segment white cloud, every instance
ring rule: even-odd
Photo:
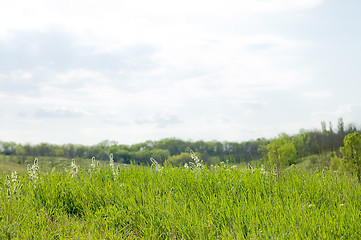
[[[321,121],[329,121],[329,120],[333,121],[339,118],[343,118],[345,122],[352,121],[350,122],[359,121],[358,119],[361,119],[361,104],[347,104],[345,105],[341,105],[337,107],[332,111],[321,111],[313,113],[311,117],[316,120]]]
[[[260,0],[258,1],[253,1],[257,3],[257,7],[254,8],[259,11],[261,10],[264,11],[284,11],[302,8],[309,8],[314,7],[319,5],[324,1],[320,0],[288,0],[290,1],[284,0]]]
[[[24,72],[21,77],[21,78],[26,79],[31,79],[32,78],[32,74],[29,72]]]
[[[325,31],[317,23],[328,20],[323,13],[334,3],[318,0],[225,0],[173,1],[159,0],[151,1],[137,0],[129,1],[101,0],[57,1],[36,0],[27,2],[15,0],[3,2],[0,11],[0,104],[2,116],[7,116],[8,122],[2,117],[2,126],[12,126],[17,130],[16,121],[21,121],[22,126],[42,133],[45,142],[47,132],[53,131],[52,139],[60,142],[69,139],[69,132],[78,136],[73,140],[93,143],[108,138],[116,139],[126,143],[174,136],[183,138],[233,140],[275,135],[279,132],[309,126],[311,121],[317,125],[319,121],[341,116],[358,117],[357,94],[343,94],[347,80],[334,83],[328,80],[332,72],[323,73],[310,62],[318,55],[323,67],[332,68],[323,62],[320,53],[334,51],[314,40]],[[63,124],[64,133],[53,126],[59,125],[58,117]],[[329,98],[337,91],[341,92],[339,98]],[[342,49],[346,42],[340,43],[339,50],[346,53]],[[322,85],[321,80],[330,83]],[[53,116],[44,119],[39,116]],[[16,119],[11,125],[10,118]],[[338,19],[341,27],[343,19]]]
[[[161,112],[154,113],[150,116],[145,118],[139,119],[135,121],[136,123],[141,125],[144,124],[154,124],[159,128],[164,128],[168,126],[169,125],[178,124],[182,122],[182,121],[176,113],[172,112],[163,111]]]
[[[301,96],[307,98],[315,98],[317,99],[322,98],[326,98],[332,95],[331,94],[329,91],[307,91],[302,93],[301,92]]]
[[[248,117],[261,110],[267,106],[267,102],[263,101],[234,101],[232,105],[237,109],[238,109],[242,112],[243,116]]]
[[[132,36],[139,40],[141,36],[151,36],[159,35],[164,30],[172,30],[168,27],[163,27],[169,25],[178,29],[183,26],[187,26],[190,21],[194,26],[198,23],[210,22],[211,23],[223,21],[240,21],[244,22],[246,17],[254,16],[255,14],[284,11],[314,7],[322,3],[322,0],[258,0],[238,1],[230,0],[226,1],[222,0],[203,0],[193,1],[189,0],[174,2],[176,1],[156,0],[152,1],[138,0],[117,1],[113,0],[103,1],[98,0],[88,1],[81,0],[75,1],[66,0],[62,1],[52,1],[38,0],[30,1],[15,0],[11,1],[2,1],[2,7],[0,11],[0,32],[4,33],[8,29],[44,29],[51,25],[60,25],[79,33],[84,34],[98,34],[107,37],[117,35],[127,39]],[[150,34],[155,29],[158,34]]]
[[[73,118],[87,116],[90,114],[82,109],[71,108],[61,107],[59,108],[42,108],[37,110],[35,114],[36,114],[36,117],[41,118]]]

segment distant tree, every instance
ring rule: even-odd
[[[65,144],[67,145],[63,145],[64,157],[69,158],[75,158],[76,154],[75,156],[75,146],[72,144]]]
[[[16,143],[12,142],[2,142],[1,146],[1,150],[4,155],[15,155],[16,153]]]
[[[88,147],[81,145],[76,145],[75,148],[75,153],[74,153],[76,157],[83,158],[83,157],[86,158]]]
[[[186,151],[187,147],[192,147],[193,149],[193,146],[189,146],[190,144],[186,142],[179,139],[169,138],[167,138],[154,143],[154,148],[157,148],[167,150],[170,152],[170,155],[177,155],[181,153]]]
[[[182,154],[172,156],[167,159],[167,162],[173,165],[174,166],[179,167],[183,167],[185,163],[189,164],[188,163],[193,161],[193,160],[190,153],[185,152],[181,153]],[[201,153],[197,152],[194,154],[200,159],[202,159]]]
[[[167,150],[159,149],[155,149],[151,151],[151,157],[156,160],[159,164],[162,164],[166,159],[170,157],[170,152]]]
[[[327,133],[326,124],[326,122],[324,121],[321,122],[322,133]]]
[[[16,155],[18,156],[19,162],[24,163],[26,159],[26,149],[21,145],[17,145],[16,150]]]
[[[339,118],[338,121],[338,134],[344,134],[345,130],[344,127],[344,123],[342,118]]]
[[[47,143],[41,143],[39,144],[34,147],[36,152],[38,156],[51,156],[51,157],[55,156],[54,146],[51,145]]]
[[[112,153],[113,153],[114,159],[114,161],[118,162],[123,163],[129,164],[130,163],[132,158],[132,154],[129,147],[125,145],[114,145],[110,147],[108,151]]]
[[[56,146],[54,150],[54,153],[56,157],[64,157],[64,149],[60,146]]]
[[[266,147],[268,151],[267,156],[267,165],[271,167],[275,165],[279,169],[290,165],[296,162],[297,156],[297,151],[293,141],[292,140],[287,134],[283,133],[281,134],[280,134],[278,138],[272,139],[268,145]]]
[[[332,123],[333,122],[329,121],[329,133],[334,133]]]
[[[132,156],[132,155],[128,150],[124,149],[119,149],[121,150],[117,151],[117,155],[119,158],[119,162],[124,162],[122,163],[129,164],[131,162]]]
[[[147,164],[151,162],[150,159],[152,157],[152,153],[151,151],[147,149],[144,149],[133,153],[133,161],[134,161],[139,164]]]
[[[353,123],[349,123],[347,127],[346,133],[347,132],[349,134],[357,131],[356,125]]]
[[[304,131],[300,131],[300,133],[296,135],[291,138],[294,145],[296,149],[297,154],[297,158],[301,158],[306,156],[306,152],[305,147],[306,146],[305,142],[308,140],[307,135]]]
[[[25,155],[28,156],[33,156],[31,157],[35,158],[34,149],[30,144],[27,144],[23,146],[25,150]]]
[[[343,156],[342,158],[338,158],[337,156],[334,157],[332,165],[337,167],[337,165],[340,169],[350,173],[354,175],[357,175],[360,179],[361,175],[361,136],[359,133],[355,132],[347,135],[344,140],[344,147],[339,148]]]
[[[134,152],[141,151],[147,149],[148,149],[148,145],[145,143],[137,143],[139,144],[134,144],[130,147],[130,151]]]

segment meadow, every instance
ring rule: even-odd
[[[114,165],[113,159],[106,165],[101,165],[94,160],[80,168],[76,162],[71,162],[66,171],[51,170],[44,172],[40,171],[38,162],[29,165],[27,171],[22,173],[3,173],[0,179],[0,239],[7,239],[359,239],[361,235],[360,211],[361,207],[361,190],[359,180],[336,172],[328,171],[310,172],[291,167],[281,172],[274,169],[255,168],[249,167],[242,169],[222,163],[214,166],[206,166],[194,155],[194,161],[184,167],[160,166],[154,159],[151,167],[132,165]]]

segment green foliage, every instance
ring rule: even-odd
[[[292,164],[296,162],[297,156],[297,151],[294,143],[290,137],[286,134],[284,133],[279,135],[279,138],[272,139],[268,145],[266,147],[268,151],[267,156],[267,165],[272,167],[274,164],[277,168],[278,169],[283,168]]]
[[[359,219],[361,188],[359,181],[333,172],[304,172],[293,168],[283,173],[268,172],[263,169],[251,168],[239,170],[226,164],[209,168],[184,169],[167,166],[161,167],[154,159],[152,167],[127,166],[119,167],[115,173],[111,165],[99,167],[94,159],[92,165],[74,172],[58,172],[54,171],[37,175],[36,181],[29,175],[14,173],[10,176],[0,176],[0,239],[226,239],[357,239],[361,233],[361,223]],[[29,172],[37,171],[37,161],[29,168]]]
[[[168,159],[176,166],[180,166],[189,161],[189,156],[188,152],[192,149],[203,156],[201,157],[208,166],[227,161],[234,164],[238,164],[247,165],[251,163],[260,162],[264,160],[269,164],[274,164],[282,168],[292,164],[301,162],[311,156],[317,155],[322,158],[334,152],[338,155],[340,154],[339,149],[343,144],[343,140],[346,135],[357,130],[355,124],[349,124],[346,128],[341,117],[338,122],[338,130],[334,132],[330,121],[328,129],[325,120],[321,123],[322,131],[314,130],[309,131],[301,129],[299,133],[291,136],[283,134],[279,135],[278,139],[268,140],[261,138],[244,142],[193,141],[185,141],[173,138],[168,138],[157,141],[153,141],[149,140],[145,142],[132,145],[121,145],[114,141],[105,140],[93,146],[87,146],[71,144],[57,145],[42,143],[35,145],[23,145],[12,142],[0,142],[0,171],[7,169],[13,170],[16,164],[17,171],[24,171],[26,164],[31,163],[34,158],[38,158],[42,169],[62,168],[70,159],[76,159],[81,166],[83,164],[78,159],[90,159],[94,157],[98,160],[106,161],[110,153],[113,153],[113,158],[115,163],[146,165],[152,164],[149,159],[154,157],[161,165]],[[330,159],[323,159],[316,164],[319,165],[325,162],[324,168],[329,166]],[[42,161],[42,158],[46,159],[51,161]],[[10,161],[1,161],[4,159],[10,159]],[[60,159],[65,160],[61,164]]]
[[[333,168],[331,160],[334,157],[335,153],[329,152],[331,153],[320,154],[322,155],[317,154],[306,156],[303,161],[299,164],[296,165],[299,167],[303,167],[303,169],[308,170],[320,171],[324,170],[333,169]]]
[[[339,118],[338,121],[338,133],[340,134],[344,134],[345,131],[343,119],[341,118]]]
[[[106,160],[111,152],[114,154],[114,161],[127,164],[132,163],[147,165],[150,163],[149,158],[152,157],[162,163],[170,156],[176,156],[182,153],[187,152],[191,149],[202,154],[205,161],[211,163],[228,160],[229,158],[233,159],[235,163],[239,163],[241,160],[247,162],[258,159],[262,156],[257,152],[258,146],[267,140],[261,139],[239,143],[235,142],[225,142],[209,141],[211,142],[199,141],[194,142],[181,140],[179,139],[169,138],[158,141],[148,141],[129,146],[125,145],[120,145],[113,141],[106,140],[94,146],[88,146],[69,144],[59,146],[45,143],[38,144],[33,146],[28,144],[24,145],[12,143],[0,142],[0,155],[9,155],[18,157],[18,162],[23,164],[28,157],[35,158],[46,157],[50,158],[59,157],[70,159],[81,158],[85,158],[89,159],[93,157],[102,160]]]
[[[174,166],[180,167],[185,166],[183,165],[189,162],[192,161],[192,158],[190,153],[180,153],[182,154],[170,156],[167,160],[167,162]]]
[[[0,142],[0,149],[3,154],[7,155],[11,155],[16,153],[16,144],[13,142]]]
[[[336,169],[338,168],[351,174],[356,175],[360,178],[361,176],[361,136],[359,133],[355,132],[353,134],[349,134],[345,137],[344,142],[344,147],[340,147],[340,151],[344,157],[340,158],[336,156],[333,158],[332,165],[333,168]]]

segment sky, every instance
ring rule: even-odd
[[[359,124],[361,117],[361,0],[184,0],[180,1],[158,0],[31,0],[0,0],[0,140],[34,144],[45,142],[56,144],[70,143],[88,145],[93,145],[107,139],[123,144],[130,144],[173,137],[191,141],[204,140],[231,141],[240,142],[260,138],[272,138],[281,133],[295,134],[301,129],[321,129],[321,121],[332,122],[336,129],[338,118],[343,118],[344,122]]]

